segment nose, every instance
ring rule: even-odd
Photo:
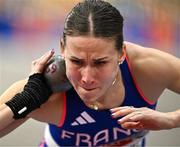
[[[81,73],[82,77],[82,83],[87,85],[91,85],[94,84],[95,80],[95,71],[89,66],[86,67],[85,66]]]

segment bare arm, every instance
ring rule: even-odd
[[[14,121],[13,118],[13,114],[10,108],[8,107],[4,104],[3,103],[0,107],[0,113],[1,111],[0,116],[0,130],[1,130],[6,127],[11,123]]]
[[[159,87],[161,86],[172,91],[177,93],[180,94],[180,59],[172,55],[158,50],[152,49],[152,61],[154,55],[154,61],[155,59],[154,66],[156,68],[152,69],[152,70],[157,73],[159,73],[155,75],[157,81],[160,81]],[[165,118],[163,123],[161,124],[162,121],[159,120],[160,127],[161,127],[164,129],[168,129],[180,127],[180,109],[179,109],[172,112],[165,113],[161,113],[162,119]],[[152,114],[153,112],[155,117],[156,113],[152,111]],[[159,112],[158,114],[160,114]],[[164,84],[161,84],[162,83]],[[170,100],[171,102],[171,99]],[[166,122],[168,123],[165,123]]]
[[[22,104],[16,100],[20,98],[23,103],[26,99],[27,98],[26,95],[22,95],[22,94],[25,90],[24,86],[26,85],[27,81],[28,80],[23,80],[18,82],[17,82],[14,84],[1,95],[0,100],[0,136],[3,136],[16,128],[28,119],[27,116],[27,114],[21,117],[16,117],[19,114],[18,107]],[[52,51],[50,51],[46,53],[38,59],[32,62],[31,73],[32,74],[37,73],[42,73],[45,66],[48,61],[52,56],[55,53]],[[13,97],[18,93],[20,93],[21,97],[18,97],[19,96]],[[38,107],[34,107],[34,109],[30,109],[29,113],[33,110],[37,108]],[[28,102],[26,102],[25,106],[29,105],[28,104]],[[28,97],[30,101],[31,99],[32,101],[31,97]],[[14,115],[16,118],[16,120],[14,119]],[[26,116],[26,119],[23,118]],[[29,77],[29,78],[30,79],[32,76]],[[28,107],[23,107],[26,108]],[[38,74],[34,74],[36,75]],[[37,83],[36,85],[38,85]],[[48,96],[47,97],[48,99]],[[34,103],[34,100],[33,101]],[[22,119],[19,119],[20,118]]]
[[[180,59],[173,56],[169,55],[169,57],[167,57],[169,62],[170,62],[172,72],[168,74],[170,75],[168,76],[172,76],[172,80],[170,81],[168,86],[167,87],[168,89],[173,91],[179,94],[180,94]],[[172,112],[166,113],[172,118],[174,123],[173,124],[173,128],[180,127],[180,108],[177,110]],[[179,97],[180,99],[180,96]]]
[[[159,97],[166,88],[179,94],[180,94],[180,59],[174,56],[164,52],[154,49],[149,48],[145,48],[141,46],[130,44],[130,49],[133,49],[134,51],[131,50],[128,55],[129,55],[132,62],[133,69],[134,73],[133,73],[140,88],[147,98],[151,98],[150,101],[155,103]],[[117,118],[122,117],[118,122],[123,127],[127,129],[131,129],[135,128],[139,129],[158,130],[170,129],[180,127],[180,109],[170,112],[166,113],[160,112],[146,108],[119,107],[112,110],[113,117]]]
[[[22,91],[23,88],[27,81],[28,80],[21,80],[23,81],[19,81],[15,83],[6,90],[0,97],[0,137],[1,137],[7,134],[16,128],[27,120],[29,118],[18,120],[14,120],[13,118],[13,114],[10,108],[6,105],[4,103],[11,99],[14,95]]]
[[[0,120],[4,119],[2,120],[4,121],[0,121],[0,138],[6,135],[12,131],[25,122],[28,118],[23,119],[19,120],[16,120],[12,119],[13,115],[12,111],[5,105],[2,105],[0,109],[3,108],[3,110],[0,110]]]

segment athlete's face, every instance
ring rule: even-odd
[[[120,55],[116,49],[115,48],[115,43],[113,40],[101,38],[89,37],[73,37],[67,36],[66,45],[63,50],[62,54],[65,58],[66,68],[66,73],[68,78],[76,91],[83,101],[88,102],[92,102],[98,100],[98,98],[103,98],[108,90],[111,86],[119,70],[118,64],[119,58],[120,60]]]

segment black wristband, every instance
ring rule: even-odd
[[[10,108],[14,114],[14,119],[18,119],[26,117],[30,112],[40,107],[40,105],[47,101],[49,97],[52,93],[52,91],[48,84],[47,85],[46,80],[43,74],[39,73],[37,73],[30,76],[27,83],[24,88],[24,90],[20,93],[16,94],[11,100],[5,103],[6,105],[10,107]]]

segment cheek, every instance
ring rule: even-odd
[[[98,75],[98,80],[99,78],[102,82],[106,82],[110,80],[108,79],[111,79],[112,75],[112,71],[108,70],[101,70]]]
[[[106,85],[105,87],[111,84],[112,84],[112,82],[116,76],[117,75],[117,71],[120,69],[116,67],[118,66],[112,66],[112,64],[109,66],[107,66],[103,68],[95,69],[91,69],[95,71],[94,76],[95,74],[94,80],[96,81],[95,83],[99,85],[99,83],[102,87],[102,85]],[[82,77],[80,72],[78,68],[75,67],[70,64],[66,64],[66,74],[69,80],[74,86],[78,83],[80,82]]]
[[[112,82],[116,76],[117,74],[118,68],[114,66],[115,67],[111,66],[107,67],[109,68],[105,68],[100,71],[98,75],[99,75],[99,79],[100,79],[102,83],[104,83],[108,84],[108,85],[112,83]]]
[[[76,71],[78,70],[70,66],[66,66],[66,74],[68,79],[69,79],[71,83],[73,83],[80,80],[81,77],[78,71]]]

